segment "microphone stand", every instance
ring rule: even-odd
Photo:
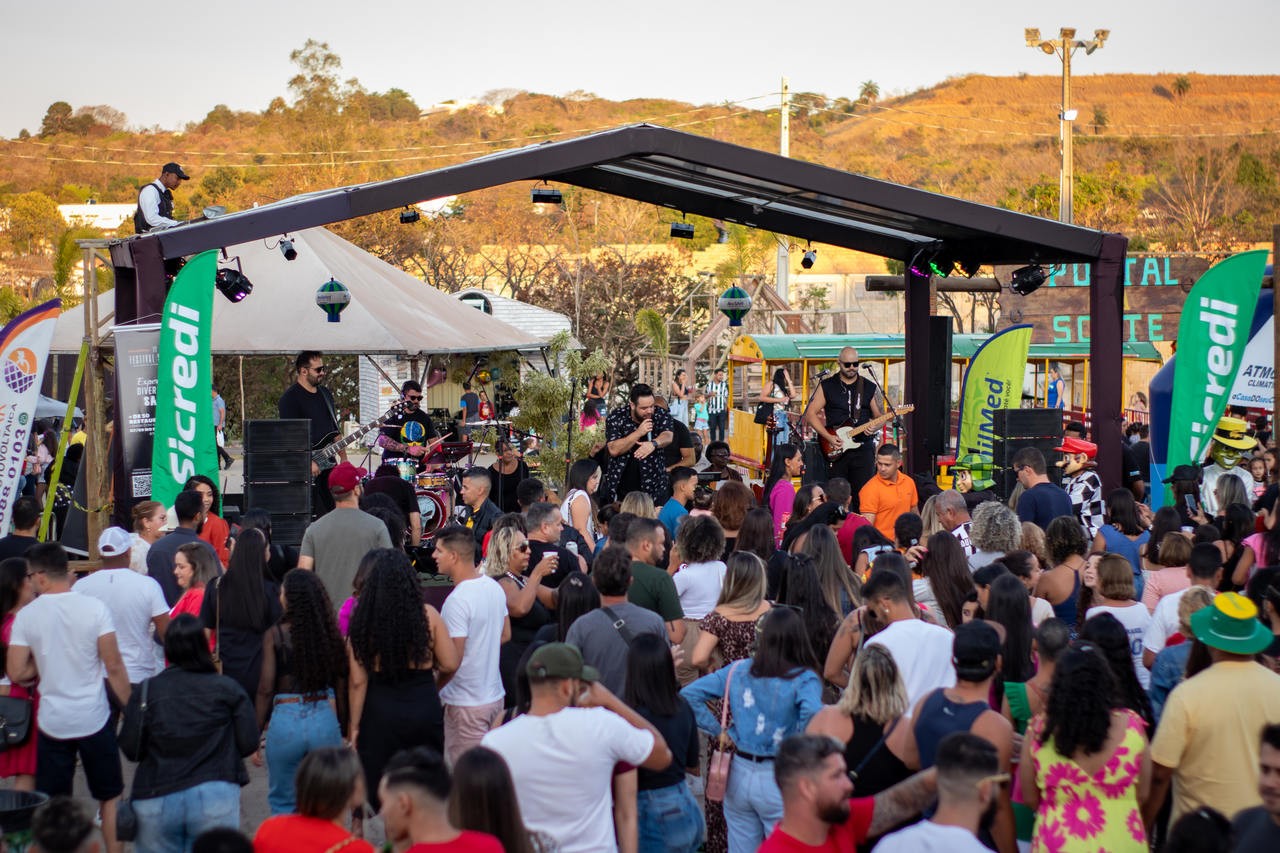
[[[901,416],[892,402],[887,393],[887,389],[883,381],[877,380],[871,363],[868,362],[863,365],[868,374],[869,373],[873,381],[877,381],[882,395],[889,411],[893,416],[892,420],[895,431],[895,440],[899,440],[900,432],[904,429]]]

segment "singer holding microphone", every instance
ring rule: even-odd
[[[857,350],[846,346],[839,352],[837,373],[820,382],[803,415],[804,421],[829,443],[838,444],[839,440],[832,430],[847,424],[856,426],[881,415],[883,411],[879,399],[882,390],[871,377],[864,374]],[[844,477],[849,481],[855,496],[875,472],[874,441],[868,437],[859,448],[847,451],[829,462],[830,477]]]
[[[610,411],[606,420],[606,435],[608,458],[604,479],[599,491],[603,502],[608,503],[621,498],[632,491],[640,490],[648,493],[657,506],[665,503],[670,496],[670,485],[662,449],[670,445],[674,438],[671,416],[667,410],[656,407],[654,392],[649,385],[638,383],[631,387],[629,402]]]

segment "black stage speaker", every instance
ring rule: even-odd
[[[1046,473],[1052,483],[1061,485],[1062,471],[1054,463],[1060,458],[1054,449],[1061,445],[1063,424],[1062,411],[1051,409],[1000,409],[993,412],[994,438],[992,452],[997,492],[1007,498],[1017,484],[1016,475],[1012,468],[1012,459],[1022,448],[1033,447],[1041,451],[1046,461]]]
[[[950,445],[950,426],[952,382],[952,343],[953,329],[952,316],[929,316],[930,361],[928,367],[928,379],[924,399],[909,401],[916,404],[915,422],[924,432],[924,443],[927,452],[932,455],[940,455],[948,452]]]
[[[263,509],[270,513],[272,521],[272,543],[279,545],[300,545],[304,531],[311,518],[312,489],[310,439],[310,422],[306,420],[253,420],[245,422],[244,445],[244,509]]]

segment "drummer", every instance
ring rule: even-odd
[[[381,430],[376,442],[382,449],[382,463],[396,465],[401,471],[401,476],[412,477],[414,472],[427,470],[432,441],[438,438],[438,433],[429,416],[422,410],[421,405],[424,395],[420,383],[411,379],[402,383],[401,392],[404,403],[403,411],[387,420]],[[430,467],[435,468],[434,459]]]
[[[420,546],[422,538],[422,515],[414,484],[401,477],[395,465],[383,463],[364,484],[364,495],[383,494],[389,497],[405,517],[408,529],[408,544],[412,547]]]

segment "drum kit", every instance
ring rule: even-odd
[[[470,456],[474,447],[471,441],[445,442],[427,461],[427,467],[420,472],[418,460],[402,459],[394,463],[401,478],[413,484],[421,517],[421,536],[424,543],[433,538],[435,534],[452,520],[461,476],[466,467],[457,464]]]

